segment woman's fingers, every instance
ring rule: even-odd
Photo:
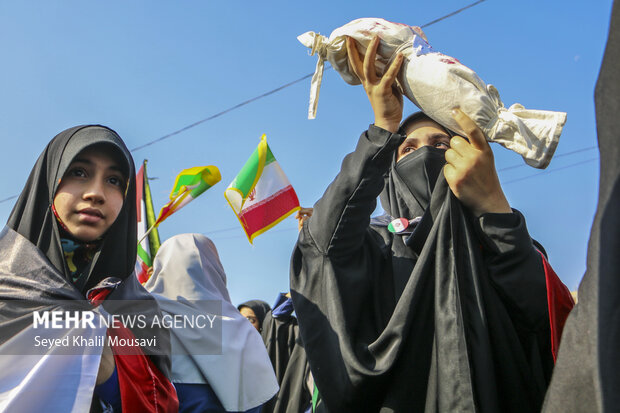
[[[457,135],[450,139],[450,146],[451,150],[455,151],[458,155],[462,156],[466,156],[472,149],[470,143],[462,137]]]
[[[445,153],[445,158],[448,164],[455,165],[461,162],[462,161],[462,157],[458,152],[453,149],[448,149]]]
[[[453,108],[452,111],[452,116],[454,120],[458,123],[460,127],[465,133],[469,139],[472,146],[479,150],[485,150],[490,149],[489,145],[481,129],[459,108]]]
[[[375,65],[376,54],[379,43],[379,37],[375,36],[369,45],[367,49],[363,64],[364,74],[365,79],[373,84],[377,82],[378,78],[377,80]]]
[[[396,78],[402,65],[404,58],[402,54],[403,53],[399,53],[394,60],[390,65],[387,71],[382,78],[381,81],[386,87],[390,87],[393,85]]]
[[[359,56],[359,53],[354,39],[348,36],[347,36],[346,40],[348,61],[350,67],[360,80],[363,83],[365,79],[363,73],[363,64]]]

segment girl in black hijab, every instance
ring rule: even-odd
[[[258,300],[251,300],[238,305],[237,308],[241,313],[245,317],[249,320],[252,325],[260,332],[262,331],[262,327],[264,319],[266,315],[272,309],[266,301]]]
[[[71,128],[60,133],[50,142],[35,164],[28,180],[7,222],[7,226],[25,237],[44,253],[54,267],[63,273],[67,279],[83,294],[102,280],[110,276],[125,280],[132,274],[136,255],[136,206],[134,202],[122,202],[120,210],[116,211],[116,218],[104,223],[105,216],[98,221],[108,228],[93,238],[80,239],[78,232],[72,234],[60,217],[55,204],[58,190],[66,182],[85,172],[78,170],[87,164],[72,165],[75,159],[86,150],[92,153],[105,153],[114,162],[115,182],[123,200],[135,200],[135,172],[132,158],[121,139],[113,130],[100,126],[92,125]],[[96,215],[99,205],[107,206],[109,200],[102,201],[99,194],[87,195],[95,199],[85,199],[82,204],[94,208],[81,215]],[[79,264],[67,258],[77,249]]]
[[[468,133],[469,140],[452,136],[441,126],[422,114],[406,121],[399,133],[403,99],[394,84],[403,56],[397,56],[382,78],[376,75],[374,63],[378,39],[373,40],[362,65],[352,40],[348,39],[349,63],[363,84],[375,112],[375,124],[363,133],[354,152],[345,157],[340,172],[314,207],[313,215],[303,226],[291,262],[291,291],[302,339],[313,376],[321,398],[316,411],[343,412],[490,412],[525,413],[539,411],[552,368],[561,328],[572,303],[568,289],[563,286],[529,236],[523,216],[509,206],[498,182],[491,151],[480,130],[458,110],[454,117]],[[378,195],[387,214],[371,221]]]
[[[111,303],[117,300],[144,300],[148,305],[140,310],[148,320],[161,314],[155,302],[133,275],[137,249],[135,175],[133,159],[121,138],[111,129],[98,125],[87,125],[67,129],[52,139],[38,159],[0,237],[0,300],[14,300],[17,308],[1,307],[0,312],[0,347],[17,333],[31,327],[33,310],[53,308],[68,300],[94,300],[98,303],[105,299]],[[106,381],[106,389],[116,388],[117,403],[130,412],[158,407],[161,411],[173,411],[178,403],[173,389],[167,378],[170,367],[168,333],[162,329],[147,332],[157,336],[159,349],[143,349],[148,356],[110,356],[108,345],[104,347],[98,382]],[[122,330],[122,334],[140,337],[141,332]],[[94,399],[92,411],[101,409]],[[145,393],[140,392],[142,385],[151,389]],[[123,308],[120,313],[130,314],[131,310]]]

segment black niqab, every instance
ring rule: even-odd
[[[445,150],[428,146],[424,146],[407,155],[397,162],[395,153],[392,166],[385,180],[385,187],[380,196],[382,207],[394,218],[404,218],[411,219],[422,216],[430,203],[431,195],[438,177],[442,173],[442,169],[445,164]]]

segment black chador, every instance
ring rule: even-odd
[[[444,161],[443,152],[425,146],[396,164],[395,152],[405,137],[372,126],[362,135],[354,152],[345,157],[340,173],[314,207],[314,214],[304,225],[292,258],[291,281],[292,295],[308,360],[321,397],[320,408],[332,412],[451,412],[520,413],[539,412],[551,374],[560,325],[572,303],[567,289],[557,278],[530,237],[521,213],[471,215],[451,192],[441,172]],[[387,214],[371,221],[378,195]],[[397,230],[389,223],[401,217],[407,224]]]

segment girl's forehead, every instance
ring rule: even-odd
[[[81,151],[72,159],[71,163],[82,162],[93,164],[93,166],[97,166],[117,170],[127,177],[128,171],[127,162],[119,151],[109,145],[96,145],[85,148]]]

